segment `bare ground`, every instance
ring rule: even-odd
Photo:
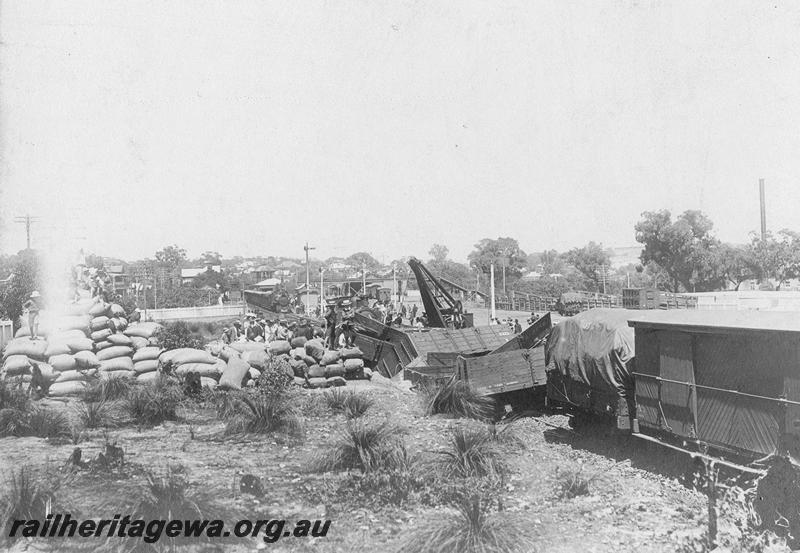
[[[212,493],[221,504],[250,518],[331,519],[333,524],[326,538],[289,538],[270,544],[253,541],[224,546],[226,551],[270,551],[358,552],[395,550],[402,534],[413,532],[417,524],[439,509],[412,502],[397,506],[344,497],[335,490],[349,475],[340,473],[309,474],[305,467],[311,457],[324,452],[333,431],[344,423],[344,416],[331,414],[322,402],[305,401],[305,440],[266,435],[243,439],[222,439],[219,434],[223,427],[211,410],[183,411],[183,421],[140,430],[128,427],[106,431],[90,431],[81,446],[84,459],[97,457],[107,438],[125,450],[126,470],[106,476],[80,470],[69,479],[61,495],[73,514],[97,519],[112,516],[110,504],[119,503],[143,477],[141,467],[159,468],[171,464],[182,464],[192,485]],[[524,418],[514,423],[523,445],[508,449],[506,457],[511,473],[500,501],[509,516],[521,517],[532,529],[543,552],[677,551],[687,535],[702,534],[705,522],[705,497],[680,485],[677,480],[685,465],[683,459],[630,438],[604,434],[603,429],[592,428],[579,435],[569,429],[562,415]],[[350,383],[377,400],[366,417],[389,418],[401,427],[411,452],[431,452],[444,446],[446,429],[455,422],[441,417],[423,417],[416,394],[395,383],[378,377],[375,381]],[[71,443],[56,445],[39,438],[0,438],[0,465],[6,469],[23,465],[60,467],[76,446]],[[590,479],[589,493],[569,499],[557,498],[558,472],[579,470]],[[266,493],[262,499],[240,493],[238,486],[241,473],[257,474],[265,483]],[[15,550],[35,550],[37,543],[16,543]],[[56,550],[65,550],[65,543],[46,543]]]

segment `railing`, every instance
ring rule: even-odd
[[[243,315],[245,310],[245,303],[218,305],[195,307],[189,307],[158,309],[148,309],[144,314],[144,319],[150,321],[161,322],[182,320],[203,319],[214,319],[239,317]]]

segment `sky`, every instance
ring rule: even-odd
[[[701,209],[713,219],[718,238],[742,244],[759,225],[758,178],[766,179],[768,228],[800,227],[800,4],[787,2],[547,1],[211,1],[3,1],[0,5],[0,253],[14,253],[25,246],[24,228],[12,219],[27,212],[42,219],[33,228],[33,246],[56,251],[80,246],[102,255],[130,259],[148,257],[165,245],[178,243],[194,257],[209,249],[231,256],[301,256],[307,240],[319,259],[365,251],[386,262],[407,254],[425,258],[432,243],[447,244],[452,259],[463,261],[480,238],[515,237],[525,251],[564,250],[594,241],[610,246],[635,246],[634,225],[644,211]]]

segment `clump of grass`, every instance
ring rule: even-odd
[[[348,419],[353,419],[362,416],[374,404],[374,400],[364,394],[357,393],[353,390],[344,388],[334,388],[325,392],[324,396],[328,406],[331,410],[336,411],[343,412]]]
[[[22,411],[26,410],[30,403],[29,395],[22,385],[23,383],[22,378],[14,379],[0,380],[0,410],[9,409],[13,409]]]
[[[183,396],[182,392],[178,386],[166,380],[162,382],[157,381],[147,385],[137,385],[131,386],[123,400],[123,404],[132,420],[141,425],[156,425],[168,420],[177,420],[177,409]]]
[[[330,471],[358,469],[365,473],[381,470],[391,470],[404,465],[408,462],[407,452],[398,436],[398,429],[387,420],[381,422],[356,420],[349,420],[336,432],[333,447],[323,455],[312,460],[309,468],[314,471]]]
[[[120,421],[114,405],[107,401],[101,400],[92,402],[80,402],[73,408],[78,419],[82,424],[84,428],[93,429],[103,427],[113,427],[118,425]]]
[[[421,526],[407,533],[408,538],[402,542],[399,550],[405,553],[495,553],[532,552],[538,549],[531,532],[531,524],[525,524],[520,520],[493,511],[491,501],[479,494],[465,494],[456,501],[454,507],[437,516],[426,518]]]
[[[600,476],[600,472],[593,475],[587,475],[582,464],[576,468],[563,469],[560,467],[556,467],[556,495],[558,499],[571,499],[580,496],[591,494],[591,484]]]
[[[230,408],[231,413],[225,428],[225,435],[262,434],[274,432],[281,432],[291,435],[298,436],[302,435],[303,429],[302,420],[294,404],[285,398],[271,394],[244,394],[233,398]]]
[[[470,418],[480,420],[491,420],[494,416],[494,400],[487,396],[481,396],[466,382],[453,378],[447,381],[421,385],[420,390],[424,398],[426,415],[443,414],[459,418]]]
[[[83,392],[82,399],[86,402],[102,402],[111,401],[124,398],[135,384],[133,381],[127,378],[97,378]]]
[[[450,428],[448,447],[437,452],[441,456],[438,463],[443,474],[460,478],[479,478],[500,476],[504,469],[498,458],[492,433],[483,425],[475,425],[457,424]]]
[[[0,436],[11,436],[18,437],[33,436],[43,438],[53,438],[71,435],[71,430],[67,416],[61,410],[35,405],[29,405],[25,410],[15,409],[6,409],[0,410]]]
[[[15,520],[27,519],[44,520],[47,515],[59,510],[59,506],[57,502],[58,492],[63,478],[57,478],[45,471],[36,470],[24,465],[8,473],[6,479],[5,491],[0,498],[0,516],[5,523]],[[8,537],[5,531],[0,536],[0,542],[13,539]]]

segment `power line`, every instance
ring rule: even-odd
[[[26,229],[27,245],[27,249],[31,249],[31,224],[37,223],[41,221],[41,218],[36,216],[32,216],[28,214],[24,216],[19,216],[14,218],[14,222],[18,223],[25,224]]]

